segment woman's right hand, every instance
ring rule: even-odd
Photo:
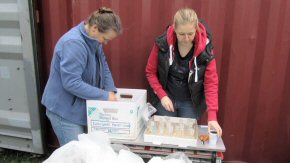
[[[216,131],[217,131],[218,134],[221,138],[222,134],[222,130],[218,122],[216,121],[208,121],[208,131],[209,133],[212,128]]]
[[[117,98],[114,92],[109,92],[108,102],[109,101],[117,101]]]
[[[168,111],[170,112],[174,112],[174,109],[173,104],[171,100],[168,96],[164,96],[161,100],[161,103],[164,108]]]

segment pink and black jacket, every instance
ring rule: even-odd
[[[215,120],[217,119],[216,116],[218,109],[218,77],[216,67],[216,62],[213,55],[213,50],[211,34],[209,30],[201,23],[199,23],[199,27],[196,32],[194,41],[195,47],[193,56],[189,63],[190,72],[188,80],[189,84],[189,88],[194,108],[198,109],[199,117],[206,109],[208,113],[208,121]],[[174,48],[177,40],[173,25],[171,25],[163,35],[157,37],[156,41],[150,55],[146,68],[146,75],[150,85],[154,92],[153,98],[151,102],[154,105],[158,103],[164,96],[167,96],[166,87],[169,68],[171,66],[174,59]]]

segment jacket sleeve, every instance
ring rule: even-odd
[[[148,81],[150,85],[154,91],[155,95],[156,93],[160,100],[161,99],[165,96],[167,96],[167,94],[160,83],[157,76],[158,60],[158,53],[159,49],[155,43],[149,57],[146,68],[146,76]]]
[[[206,101],[208,113],[208,121],[215,120],[217,120],[218,102],[218,78],[215,59],[214,59],[207,65],[206,69],[204,82],[205,92]]]
[[[112,75],[107,62],[106,59],[104,52],[102,48],[102,46],[100,46],[99,53],[100,51],[101,58],[104,70],[104,89],[107,91],[113,92],[117,92],[117,90],[115,86],[114,81],[112,77]]]
[[[64,88],[67,91],[78,97],[89,100],[91,99],[106,100],[108,99],[108,92],[99,88],[93,86],[87,83],[82,80],[82,74],[86,68],[87,58],[88,53],[85,47],[81,42],[74,40],[70,40],[65,43],[61,52],[60,53],[60,67],[61,81]]]

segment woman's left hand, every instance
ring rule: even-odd
[[[221,138],[222,134],[222,130],[220,126],[217,121],[208,121],[208,132],[210,132],[211,128],[212,128],[217,131],[218,134]]]

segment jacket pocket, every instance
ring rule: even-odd
[[[189,88],[191,95],[192,102],[196,105],[199,105],[203,100],[205,98],[204,93],[204,89],[203,80],[201,80],[195,83],[191,83],[193,84],[189,85]]]
[[[74,112],[82,112],[86,110],[86,100],[82,99],[83,98],[76,97],[72,106],[71,107],[71,111]]]
[[[77,98],[75,95],[72,100],[71,106],[72,104],[72,107],[75,103]]]
[[[159,81],[163,87],[164,89],[166,87],[167,81],[167,71],[166,73],[163,69],[158,67],[158,79]]]

